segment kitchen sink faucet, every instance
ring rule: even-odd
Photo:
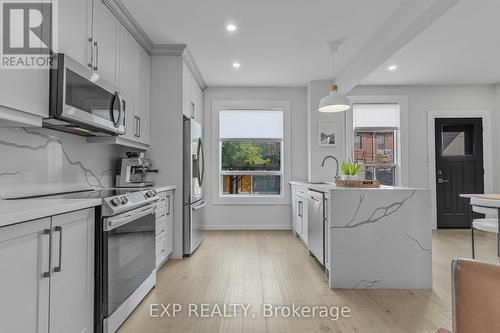
[[[326,160],[330,158],[335,160],[336,164],[336,170],[334,180],[335,181],[339,178],[338,174],[339,168],[339,163],[337,158],[331,155],[327,155],[323,160],[321,166],[322,167],[324,167],[326,162]]]

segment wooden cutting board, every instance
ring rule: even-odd
[[[337,180],[335,184],[339,187],[360,188],[380,188],[380,182],[377,180]]]

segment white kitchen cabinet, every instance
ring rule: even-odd
[[[120,27],[119,36],[119,47],[117,67],[118,67],[117,82],[118,86],[120,89],[126,102],[125,107],[126,123],[126,132],[122,137],[129,140],[137,141],[138,133],[138,122],[135,113],[135,109],[136,105],[134,101],[136,94],[135,95],[136,75],[138,62],[138,58],[136,46],[136,42],[129,32],[124,27]]]
[[[173,251],[173,190],[168,191],[159,192],[159,200],[157,203],[157,208],[155,213],[156,219],[156,268],[158,269],[165,263],[169,256]]]
[[[184,62],[183,61],[182,82],[182,86],[183,92],[182,90],[183,110],[183,115],[189,118],[193,117],[192,112],[193,110],[191,102],[191,87],[192,75],[186,63]]]
[[[93,244],[94,208],[74,212],[0,228],[0,263],[3,267],[0,288],[0,332],[27,332],[44,333],[93,332],[93,285],[94,281],[93,268],[94,263],[93,252]]]
[[[120,24],[118,20],[104,3],[102,0],[93,0],[92,34],[94,69],[99,74],[108,81],[114,84],[116,83],[116,71],[117,55],[119,35],[119,30]]]
[[[0,228],[0,263],[3,267],[0,280],[0,332],[27,332],[44,333],[48,332],[49,308],[49,277],[43,277],[44,273],[49,272],[49,235],[44,233],[45,230],[50,231],[50,218],[42,219],[16,225]]]
[[[151,58],[141,46],[137,42],[136,44],[138,59],[138,63],[137,67],[138,71],[136,83],[137,85],[135,90],[136,92],[135,101],[136,101],[134,109],[136,116],[139,117],[138,140],[141,143],[148,145],[150,144],[150,84],[151,62]]]
[[[63,333],[72,332],[89,333],[93,331],[93,311],[94,271],[93,267],[94,261],[94,243],[93,239],[94,231],[94,209],[88,209],[55,216],[52,219],[53,240],[52,245],[53,261],[52,259],[53,272],[51,276],[50,307],[50,333]]]
[[[308,205],[307,190],[308,189],[296,186],[292,186],[292,227],[296,234],[304,243],[307,247],[308,241]]]
[[[57,1],[58,11],[58,52],[66,54],[83,65],[88,66],[91,64],[92,43],[89,39],[92,35],[92,0],[65,0],[61,1]]]
[[[185,62],[183,64],[183,114],[187,117],[194,118],[197,122],[202,123],[203,109],[203,93],[195,78],[192,73],[189,69]]]
[[[49,78],[47,70],[15,69],[0,69],[0,126],[36,126],[38,127],[42,125],[42,119],[48,117],[49,91]]]

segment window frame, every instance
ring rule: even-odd
[[[408,179],[409,149],[408,112],[408,95],[348,95],[349,98],[352,105],[359,104],[399,104],[400,120],[400,126],[396,134],[396,138],[397,151],[394,152],[395,156],[395,160],[397,165],[396,170],[395,182],[396,186],[410,186]],[[353,108],[352,108],[346,112],[346,152],[349,152],[347,156],[352,156],[354,143],[353,112]]]
[[[212,103],[212,116],[211,137],[212,141],[211,145],[213,154],[212,163],[211,191],[212,195],[212,203],[215,205],[250,205],[254,204],[263,205],[288,205],[290,198],[290,190],[288,184],[291,179],[291,153],[290,120],[290,101],[267,101],[263,100],[247,101],[238,101],[214,100]],[[234,171],[222,171],[221,148],[222,141],[239,141],[281,141],[281,148],[280,167],[281,185],[280,194],[251,194],[247,195],[241,194],[223,194],[223,173],[234,173]],[[252,139],[244,138],[220,139],[219,117],[220,111],[231,111],[229,110],[242,111],[240,110],[257,111],[283,111],[283,137],[281,140],[277,139]],[[236,173],[269,175],[275,171],[236,171]]]

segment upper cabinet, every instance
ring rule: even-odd
[[[201,124],[203,121],[203,92],[194,76],[185,62],[183,64],[183,114],[187,117],[192,118]]]
[[[118,36],[120,24],[116,18],[101,0],[93,0],[92,33],[91,39],[92,45],[92,50],[93,70],[100,74],[104,78],[114,84],[116,83],[116,68],[118,43],[119,39]]]

